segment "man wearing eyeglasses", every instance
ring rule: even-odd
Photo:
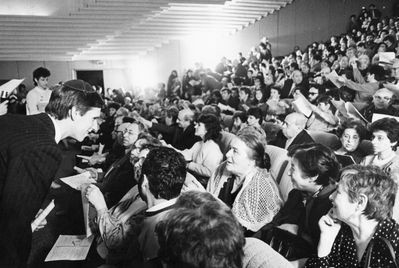
[[[324,91],[323,88],[317,85],[312,85],[309,90],[308,94],[308,98],[307,98],[310,103],[316,105],[316,101],[319,96],[320,95],[325,93],[325,89]]]
[[[372,117],[374,113],[379,114],[383,114],[397,116],[399,115],[399,111],[395,108],[392,105],[392,101],[393,93],[389,90],[385,88],[382,88],[377,91],[373,96],[373,100],[371,104],[365,108],[363,112],[363,116],[370,122],[372,121]]]

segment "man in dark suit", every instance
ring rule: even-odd
[[[308,81],[304,79],[302,72],[298,70],[294,70],[292,74],[292,78],[286,80],[282,88],[280,97],[283,99],[286,98],[293,98],[293,93],[294,95],[295,90],[299,89],[304,96],[307,96],[308,92],[309,85]]]
[[[195,143],[201,140],[201,138],[195,135],[194,120],[194,112],[189,109],[184,109],[180,111],[179,110],[178,119],[177,121],[180,128],[181,128],[180,131],[176,132],[174,139],[176,145],[175,148],[181,150],[188,149],[192,147]]]
[[[306,124],[308,119],[302,114],[294,112],[286,116],[282,130],[283,137],[279,140],[272,145],[274,145],[290,150],[294,145],[301,144],[310,143],[314,142],[310,135],[305,131]]]
[[[29,256],[32,232],[31,223],[40,208],[62,159],[62,154],[57,144],[62,139],[69,137],[82,141],[92,129],[97,129],[97,119],[100,115],[101,108],[104,104],[100,95],[93,90],[91,85],[81,80],[71,80],[54,89],[49,102],[45,109],[46,113],[31,116],[11,115],[0,116],[0,248],[0,267],[24,267]]]

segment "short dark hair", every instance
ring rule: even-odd
[[[247,120],[247,116],[246,112],[242,111],[236,111],[233,115],[232,120],[234,121],[235,118],[240,118],[241,122],[245,123]]]
[[[370,126],[370,132],[372,133],[376,131],[382,131],[386,132],[387,136],[389,139],[391,143],[397,142],[396,143],[393,147],[393,150],[396,150],[399,140],[399,122],[392,118],[383,118],[373,122]]]
[[[242,87],[241,86],[240,91],[244,91],[246,95],[250,96],[251,92],[251,91],[249,87]]]
[[[37,84],[35,80],[36,78],[37,80],[41,77],[49,77],[51,74],[49,70],[45,68],[41,67],[38,68],[33,71],[33,80],[35,87]]]
[[[107,106],[108,110],[112,108],[116,110],[117,110],[122,106],[118,103],[114,102],[109,102]]]
[[[203,114],[198,118],[198,122],[200,122],[204,124],[207,131],[206,135],[205,133],[204,141],[210,140],[214,140],[216,142],[220,137],[221,128],[220,123],[218,119],[215,115],[211,114]]]
[[[171,148],[165,147],[158,147],[150,151],[143,163],[142,168],[142,173],[138,184],[141,185],[145,175],[148,181],[149,189],[155,198],[161,198],[169,200],[178,196],[184,183],[186,175],[186,163],[183,155]]]
[[[177,122],[179,110],[174,106],[172,106],[168,108],[166,112],[166,116],[172,118],[172,122],[175,123]]]
[[[361,142],[363,140],[368,136],[368,132],[367,129],[363,124],[361,121],[354,119],[351,118],[344,121],[337,130],[337,133],[338,137],[342,137],[343,134],[346,129],[352,129],[356,130],[357,133]]]
[[[247,116],[253,115],[251,116],[253,116],[257,119],[258,119],[259,124],[262,124],[263,119],[263,115],[262,110],[258,107],[252,107],[250,108],[249,108],[247,112]]]
[[[325,186],[329,184],[331,180],[336,181],[338,180],[340,165],[333,151],[329,148],[323,145],[315,143],[310,143],[308,144],[303,144],[295,146],[289,150],[288,155],[294,159],[296,159],[301,170],[303,174],[307,177],[311,177],[318,176],[315,182],[319,185]]]
[[[179,197],[177,202],[180,206],[170,212],[163,221],[157,224],[155,231],[158,237],[158,241],[160,246],[159,253],[160,258],[167,264],[167,267],[192,268],[208,267],[229,268],[238,268],[242,267],[242,261],[244,254],[243,248],[245,244],[245,240],[242,228],[228,207],[224,204],[213,197],[210,193],[204,192],[188,192]],[[195,198],[195,202],[189,202],[189,206],[185,206],[185,202],[179,202],[180,198],[190,201]]]
[[[377,81],[381,81],[385,79],[385,71],[383,67],[378,65],[370,65],[367,72],[371,74],[374,74],[375,78]]]
[[[104,102],[100,95],[92,88],[90,84],[82,80],[71,80],[66,82],[62,85],[59,85],[53,88],[49,102],[46,107],[45,111],[56,119],[61,120],[67,118],[69,114],[72,107],[74,107],[83,115],[92,108],[101,108],[104,106]]]

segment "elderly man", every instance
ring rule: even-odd
[[[392,101],[393,93],[389,90],[385,88],[382,88],[377,91],[373,96],[373,100],[371,104],[365,108],[363,112],[363,116],[370,122],[372,121],[373,114],[383,114],[395,116],[399,116],[399,111],[395,108],[392,105]]]
[[[181,128],[179,132],[177,132],[176,144],[175,148],[181,150],[188,149],[192,147],[196,142],[201,140],[201,138],[195,135],[194,122],[194,113],[192,110],[188,109],[184,109],[180,111],[179,112],[177,122],[180,128]]]
[[[31,222],[40,208],[62,159],[62,153],[57,144],[62,139],[69,137],[82,141],[90,131],[98,129],[97,120],[100,115],[101,109],[104,104],[99,94],[92,90],[91,85],[81,80],[70,80],[53,90],[48,104],[45,109],[46,112],[31,116],[5,115],[0,117],[0,243],[0,267],[18,267],[25,266],[29,255],[32,235]]]
[[[305,129],[308,120],[302,113],[295,113],[288,114],[285,119],[283,125],[282,132],[286,139],[285,144],[281,147],[285,148],[289,150],[295,145],[315,142]]]
[[[394,78],[394,82],[390,83],[386,83],[385,82],[384,87],[392,91],[395,95],[399,96],[399,59],[394,59],[392,67],[392,77]]]
[[[293,98],[293,93],[294,95],[295,90],[300,89],[301,93],[306,96],[308,92],[308,81],[305,80],[301,71],[297,70],[294,70],[292,74],[292,78],[286,80],[283,87],[281,91],[281,98]]]

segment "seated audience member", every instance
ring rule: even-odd
[[[282,139],[280,138],[276,143],[277,146],[291,150],[292,146],[300,144],[310,143],[314,142],[314,141],[305,129],[306,125],[308,119],[302,114],[298,113],[292,113],[287,115],[284,121],[282,129],[282,133],[284,136]]]
[[[236,111],[233,115],[232,119],[233,121],[233,125],[231,131],[231,133],[235,134],[242,129],[246,127],[247,127],[247,117],[246,112],[242,111]]]
[[[265,151],[261,135],[252,132],[248,133],[244,132],[231,142],[231,148],[226,155],[227,160],[220,165],[209,180],[207,187],[208,191],[232,208],[233,213],[249,235],[249,233],[258,231],[261,227],[270,222],[277,213],[282,205],[282,201],[278,186],[275,181],[267,170],[270,166],[270,160]]]
[[[188,109],[184,109],[180,111],[179,112],[177,122],[179,126],[181,129],[178,134],[176,140],[176,144],[175,148],[179,150],[189,149],[190,148],[197,142],[201,140],[201,138],[195,135],[194,122],[194,113],[192,110]]]
[[[263,242],[254,238],[244,238],[242,230],[239,224],[229,208],[218,200],[208,193],[191,191],[180,195],[175,205],[175,210],[168,214],[165,220],[157,225],[156,230],[160,246],[160,258],[167,267],[223,267],[228,268],[232,267],[255,268],[267,267],[274,268],[285,268],[291,266],[289,262]],[[209,255],[204,253],[209,251]]]
[[[374,95],[379,88],[381,82],[385,77],[385,72],[383,67],[376,65],[372,65],[367,72],[366,83],[360,84],[353,81],[344,77],[340,77],[339,80],[343,82],[345,86],[351,89],[356,91],[355,102],[368,102],[369,98]]]
[[[172,106],[166,110],[165,124],[157,123],[147,120],[142,117],[137,117],[138,120],[148,127],[149,131],[150,131],[161,134],[162,135],[162,139],[167,143],[173,146],[177,146],[177,140],[179,131],[179,127],[177,123],[177,122],[179,111],[176,107]]]
[[[399,251],[399,225],[391,217],[397,189],[397,184],[377,167],[353,165],[342,170],[337,190],[330,197],[333,206],[329,213],[322,217],[319,222],[321,233],[316,257],[308,259],[305,267],[396,267],[392,258],[397,258]],[[393,252],[391,253],[387,243],[392,247]]]
[[[335,190],[335,183],[338,178],[338,175],[340,166],[332,150],[320,144],[308,144],[304,145],[299,145],[290,151],[289,154],[292,158],[289,174],[293,183],[294,189],[289,193],[288,198],[284,205],[271,223],[262,228],[255,236],[269,244],[289,260],[293,260],[312,256],[316,251],[320,233],[318,226],[318,222],[321,217],[328,212],[331,207],[331,203],[329,199],[330,194]]]
[[[254,98],[252,102],[252,106],[259,107],[261,110],[264,115],[266,111],[268,107],[268,106],[266,103],[267,99],[266,96],[266,92],[262,89],[255,89],[254,96]]]
[[[138,138],[140,133],[143,133],[144,127],[140,122],[136,122],[134,123],[129,123],[125,130],[123,134],[123,145],[125,149],[124,155],[113,162],[109,168],[105,171],[104,176],[100,183],[98,183],[98,186],[106,198],[107,204],[110,207],[116,204],[127,192],[132,187],[137,183],[132,179],[134,176],[134,171],[132,166],[129,160],[130,155],[130,151]],[[89,168],[88,170],[90,171],[93,178],[98,180],[98,174],[96,169]]]
[[[359,146],[361,142],[365,139],[368,133],[366,127],[359,121],[353,119],[349,119],[344,121],[337,130],[337,134],[340,139],[341,143],[341,147],[335,151],[335,154],[340,155],[344,155],[351,156],[355,162],[355,163],[359,164],[363,159],[365,157],[365,153],[361,149]]]
[[[394,119],[390,118],[383,118],[372,123],[369,129],[372,136],[371,142],[372,142],[374,153],[375,154],[366,156],[362,161],[361,164],[366,166],[369,165],[373,165],[377,166],[383,170],[387,174],[393,177],[399,182],[399,157],[396,152],[396,149],[398,145],[399,137],[399,122]]]
[[[373,96],[373,100],[372,103],[365,108],[362,113],[365,118],[370,122],[372,121],[373,114],[377,113],[378,114],[384,114],[388,115],[399,116],[399,111],[395,108],[392,105],[392,100],[393,94],[390,90],[383,88],[378,90],[377,90]]]
[[[312,104],[317,105],[316,100],[317,102],[317,98],[325,93],[325,90],[323,90],[323,87],[318,85],[311,85],[309,90],[307,100]]]
[[[224,111],[232,111],[237,110],[240,102],[238,98],[237,97],[233,97],[232,94],[231,90],[228,88],[222,88],[221,91],[222,101],[221,99],[220,103],[227,106],[229,106],[225,108]]]
[[[320,95],[316,102],[317,106],[311,104],[310,106],[313,112],[308,120],[307,125],[307,129],[311,131],[313,130],[318,131],[330,132],[332,130],[337,126],[338,122],[338,117],[333,114],[332,110],[331,110],[333,106],[331,102],[332,97],[324,95]]]
[[[33,73],[33,80],[35,87],[28,92],[26,99],[26,103],[27,115],[33,115],[44,112],[46,106],[49,102],[52,91],[48,88],[48,79],[51,74],[49,70],[40,66],[39,68],[35,69]]]
[[[191,173],[206,187],[209,178],[223,159],[223,155],[217,142],[220,138],[221,127],[218,118],[212,114],[205,114],[200,116],[195,127],[195,134],[201,138],[201,141],[194,144],[192,148],[181,151],[187,163],[187,170]]]
[[[287,110],[290,106],[285,102],[280,99],[281,91],[281,89],[273,86],[270,90],[270,97],[267,101],[266,103],[268,106],[268,110],[266,111],[270,114],[279,115],[285,115]]]
[[[238,109],[244,111],[248,111],[248,110],[251,106],[251,92],[250,88],[246,87],[241,87],[239,90],[239,98],[240,102],[239,107]]]
[[[281,98],[293,98],[293,94],[295,93],[296,88],[300,88],[303,95],[307,96],[308,88],[308,81],[303,80],[303,75],[301,71],[297,70],[294,70],[292,74],[292,78],[286,80],[283,87],[281,91]]]
[[[247,123],[248,127],[259,133],[263,138],[265,145],[266,143],[266,134],[264,130],[261,125],[262,125],[263,119],[263,115],[261,109],[257,107],[252,107],[248,109],[247,114]],[[240,132],[241,131],[238,131],[238,135]]]

